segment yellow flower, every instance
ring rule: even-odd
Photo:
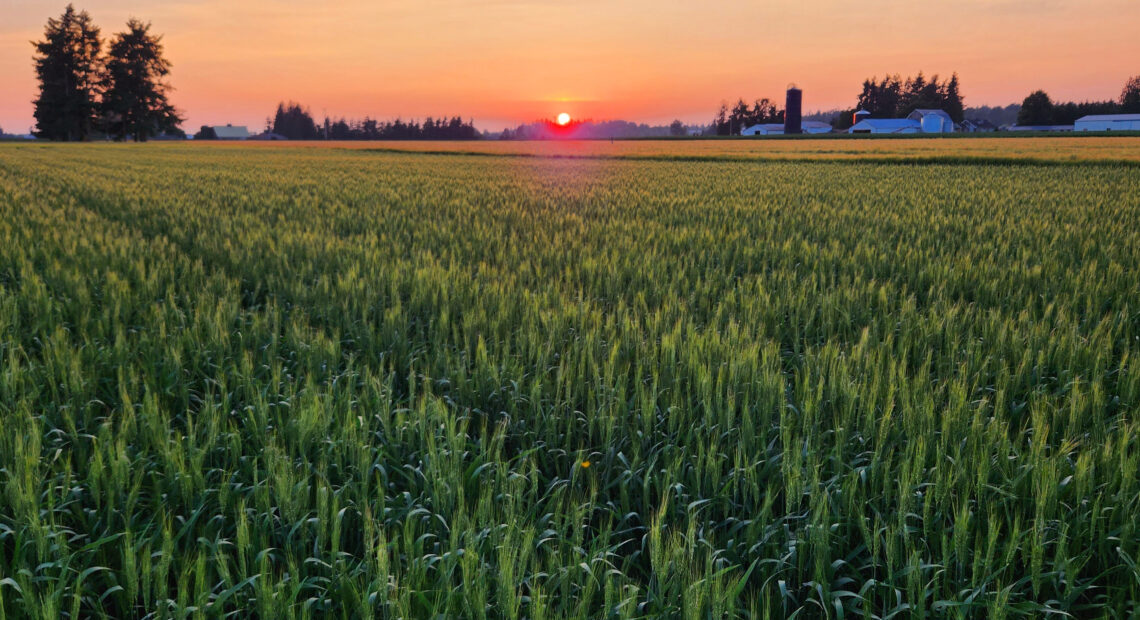
[[[590,461],[587,460],[582,462],[581,465],[582,468],[589,468],[591,465]]]

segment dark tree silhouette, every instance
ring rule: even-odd
[[[45,40],[33,43],[35,48],[34,63],[39,85],[39,93],[34,102],[37,137],[53,140],[82,140],[88,138],[94,129],[98,108],[96,98],[99,82],[101,42],[100,32],[86,12],[77,12],[70,3],[59,19],[49,19],[45,28]]]
[[[217,140],[218,138],[215,130],[210,126],[203,125],[200,129],[194,136],[194,140]]]
[[[677,136],[675,137],[685,136],[687,132],[685,125],[678,119],[672,122],[669,127],[671,136]]]
[[[951,118],[956,123],[961,123],[964,119],[964,104],[963,99],[960,93],[960,84],[956,71],[944,86],[942,93],[942,108]]]
[[[912,78],[908,77],[904,82],[898,75],[886,76],[878,81],[873,77],[864,81],[861,92],[857,100],[857,109],[866,110],[875,118],[904,118],[916,109],[940,109],[946,111],[956,123],[963,119],[964,104],[960,93],[960,83],[956,73],[948,81],[940,83],[937,74],[928,79],[921,72]],[[836,119],[842,124],[844,119]]]
[[[1122,113],[1140,113],[1140,76],[1132,76],[1126,83],[1122,91],[1119,101]]]
[[[282,135],[291,140],[313,140],[319,138],[317,127],[308,109],[297,103],[291,102],[287,104],[283,102],[278,105],[273,122],[273,132]]]
[[[1045,125],[1052,124],[1053,120],[1053,104],[1048,94],[1041,90],[1032,93],[1024,99],[1021,108],[1018,113],[1017,121],[1018,125]]]
[[[161,36],[150,35],[150,25],[132,18],[127,24],[127,30],[112,37],[103,79],[104,93],[101,108],[107,133],[119,140],[131,139],[138,142],[163,133],[175,132],[182,119],[167,99],[168,86],[163,80],[170,72],[171,63],[163,57]]]

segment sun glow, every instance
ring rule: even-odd
[[[569,114],[565,112],[558,114],[557,119],[557,124],[565,126],[570,122],[571,118]]]

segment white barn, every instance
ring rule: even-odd
[[[782,123],[778,124],[771,123],[773,124],[759,124],[748,127],[741,131],[741,136],[755,136],[782,135],[784,132],[784,126]]]
[[[868,118],[861,120],[849,129],[848,132],[854,134],[916,134],[922,132],[921,123],[915,120],[909,119],[873,119]]]
[[[816,121],[804,121],[801,126],[804,134],[822,134],[829,133],[833,130],[832,126],[828,123]]]
[[[947,113],[942,110],[932,109],[916,109],[906,118],[919,122],[923,133],[949,133],[954,131],[954,123],[951,117]]]
[[[1074,131],[1140,131],[1140,114],[1113,114],[1111,115],[1091,115],[1083,117],[1075,121]]]
[[[754,125],[741,131],[741,136],[759,136],[784,135],[784,124],[779,124],[771,123]],[[805,134],[818,134],[829,133],[833,130],[830,124],[816,121],[804,121],[801,125],[802,132]]]
[[[246,126],[235,126],[228,124],[223,126],[212,126],[217,138],[221,140],[244,140],[249,138],[250,134]]]

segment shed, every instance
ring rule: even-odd
[[[1111,114],[1109,115],[1093,115],[1085,116],[1075,121],[1074,131],[1140,131],[1140,114]]]
[[[948,133],[954,131],[954,123],[949,114],[942,110],[938,109],[916,109],[907,116],[907,119],[920,122],[922,133]]]
[[[802,124],[802,132],[806,134],[820,134],[829,133],[833,130],[832,126],[828,123],[816,121],[804,121]]]
[[[1007,131],[1045,132],[1070,132],[1074,130],[1074,125],[1015,125],[1008,127]]]
[[[920,122],[909,119],[871,119],[867,118],[860,121],[848,130],[851,134],[913,134],[920,133],[922,130]]]
[[[246,126],[235,126],[229,124],[222,126],[214,126],[212,127],[216,134],[217,139],[242,140],[249,138],[250,134]]]
[[[779,135],[784,134],[784,125],[782,124],[759,124],[748,127],[741,131],[741,136],[756,136]]]

